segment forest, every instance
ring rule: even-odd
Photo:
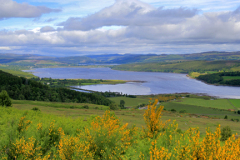
[[[214,84],[228,85],[235,86],[240,86],[240,72],[219,72],[221,73],[217,73],[202,75],[198,76],[197,79],[203,81],[207,83]],[[224,78],[227,77],[229,78]]]
[[[99,93],[85,93],[79,92],[65,88],[57,87],[58,88],[53,88],[36,81],[22,77],[18,77],[0,70],[0,91],[5,90],[6,90],[9,95],[12,99],[19,100],[33,100],[40,101],[61,102],[67,102],[86,103],[90,103],[104,105],[109,106],[111,103],[111,101],[107,99]]]

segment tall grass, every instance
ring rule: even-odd
[[[23,111],[12,108],[0,108],[0,115],[1,119],[0,124],[0,159],[62,159],[66,160],[75,159],[154,159],[168,159],[173,160],[184,159],[238,159],[240,155],[240,139],[236,139],[235,135],[231,136],[224,142],[220,142],[221,134],[220,126],[213,132],[207,129],[205,135],[201,136],[198,128],[189,128],[186,132],[182,132],[175,121],[170,122],[170,120],[165,122],[161,120],[161,112],[163,107],[156,109],[157,99],[154,103],[149,105],[145,112],[144,117],[146,124],[143,128],[128,127],[128,124],[122,124],[113,112],[108,111],[102,116],[93,116],[86,121],[81,119],[73,119],[65,117],[61,117],[42,113],[38,111]]]

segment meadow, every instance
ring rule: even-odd
[[[91,114],[88,118],[72,116],[65,116],[59,112],[52,112],[55,114],[46,114],[43,107],[37,106],[42,110],[19,110],[22,104],[14,104],[15,108],[7,107],[9,108],[1,107],[0,110],[1,121],[0,126],[0,158],[3,159],[63,159],[155,159],[167,159],[171,160],[180,159],[234,159],[240,156],[240,139],[236,139],[236,135],[232,135],[225,131],[224,125],[229,124],[234,128],[238,126],[236,122],[230,122],[226,120],[218,121],[211,119],[204,121],[204,118],[197,118],[164,111],[162,106],[156,108],[157,100],[145,110],[121,110],[113,112],[101,110],[101,116]],[[130,118],[124,120],[129,121],[133,119],[142,120],[142,127],[136,127],[121,120],[120,115]],[[196,128],[189,128],[201,124],[205,127],[211,127],[204,130]],[[75,109],[74,112],[83,113],[83,109]],[[165,120],[171,117],[173,120],[176,116],[177,121]],[[187,127],[180,126],[177,122],[184,123]],[[67,111],[72,109],[66,108],[62,109]],[[128,111],[130,114],[126,115]],[[60,109],[51,107],[54,109]]]
[[[183,104],[180,102],[171,101],[158,104],[158,106],[163,105],[164,109],[162,113],[162,120],[174,119],[178,124],[180,129],[186,131],[190,127],[199,127],[200,132],[204,132],[207,126],[213,129],[219,124],[223,126],[229,125],[233,131],[240,134],[240,130],[238,127],[239,123],[235,119],[240,119],[240,115],[237,114],[232,111],[223,110],[202,106]],[[66,117],[89,119],[93,115],[103,115],[106,110],[109,110],[109,106],[98,105],[94,104],[80,103],[65,103],[51,102],[31,101],[13,100],[13,107],[22,110],[30,110],[35,107],[40,108],[41,112],[51,114],[62,116],[68,116]],[[120,109],[114,111],[115,115],[124,123],[128,123],[130,127],[134,125],[141,128],[144,124],[144,119],[142,118],[145,111],[145,109],[135,109],[138,105],[145,101],[147,105],[149,101],[148,98],[153,96],[138,96],[137,98],[121,97],[108,98],[117,102],[120,100],[125,100],[126,104],[130,104],[130,109]],[[181,113],[178,112],[185,110],[187,112]],[[203,102],[207,100],[199,98]],[[229,119],[223,119],[227,115]],[[87,105],[89,109],[83,107]],[[190,100],[193,98],[185,98]],[[177,111],[170,111],[174,109]],[[236,102],[240,102],[237,99]],[[217,107],[217,104],[213,105]],[[231,121],[232,118],[235,121]],[[180,100],[186,100],[185,99]]]

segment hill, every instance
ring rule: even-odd
[[[206,71],[214,71],[219,72],[217,71],[222,70],[226,71],[231,70],[240,66],[240,61],[232,61],[226,60],[228,61],[186,61],[172,62],[152,63],[140,63],[128,64],[113,66],[110,68],[118,70],[135,71],[154,72],[166,72],[183,73],[198,72],[202,73]]]
[[[10,65],[25,66],[29,66],[37,68],[38,67],[64,66],[76,66],[80,65],[101,64],[121,64],[138,63],[142,63],[165,62],[187,61],[196,60],[215,61],[224,60],[240,60],[240,52],[221,52],[213,51],[211,52],[198,53],[188,54],[163,54],[159,55],[153,54],[122,54],[90,55],[80,56],[58,57],[52,57],[36,55],[22,54],[23,55],[15,54],[0,54],[0,64]]]
[[[103,96],[101,94],[95,93],[85,93],[79,92],[65,88],[52,88],[48,86],[30,79],[27,79],[23,77],[18,77],[0,70],[0,91],[5,90],[6,90],[11,98],[17,100],[33,100],[40,101],[61,102],[69,102],[86,103],[90,103],[104,105],[109,106],[111,103],[111,101],[107,99]]]

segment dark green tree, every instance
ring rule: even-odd
[[[221,139],[219,140],[224,141],[228,139],[228,138],[232,136],[232,132],[229,126],[226,126],[222,128],[221,131]]]
[[[118,109],[118,105],[114,103],[111,103],[110,106],[110,110],[117,110]]]
[[[120,100],[120,108],[123,109],[125,108],[125,101],[124,100]]]
[[[10,106],[12,106],[12,104],[11,100],[6,90],[2,90],[2,92],[0,94],[0,106],[12,107]]]

